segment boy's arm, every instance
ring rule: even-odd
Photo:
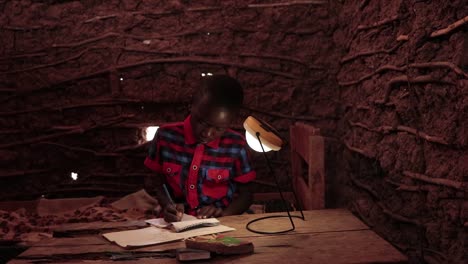
[[[233,199],[230,205],[222,212],[222,216],[234,215],[238,215],[244,213],[250,206],[252,204],[253,198],[252,192],[249,190],[251,185],[247,183],[248,184],[239,184],[238,182],[239,193],[237,197]]]
[[[253,197],[252,192],[248,189],[250,189],[250,184],[239,184],[238,182],[238,187],[239,191],[238,195],[232,201],[228,207],[224,209],[218,208],[212,205],[203,207],[197,211],[197,217],[200,218],[218,217],[223,216],[234,215],[238,215],[243,213],[249,208],[252,203]]]
[[[160,162],[158,162],[159,146],[159,137],[162,127],[155,135],[149,146],[149,152],[144,162],[145,166],[156,172],[155,176],[152,175],[145,178],[145,188],[149,194],[153,194],[154,193],[159,203],[163,210],[164,218],[166,222],[171,222],[180,221],[184,212],[184,204],[174,204],[167,195],[164,190],[163,185],[160,181],[165,177],[161,173],[162,168]],[[155,178],[160,179],[156,182]]]
[[[163,209],[164,219],[167,222],[176,222],[181,220],[184,212],[184,205],[182,204],[175,204],[171,201],[170,201],[165,192],[162,184],[158,184],[155,189],[156,193],[156,197],[158,200]]]
[[[184,204],[175,204],[169,200],[165,192],[162,184],[153,182],[149,183],[151,181],[145,181],[145,190],[149,193],[153,194],[157,198],[159,210],[155,210],[158,214],[162,211],[164,218],[166,222],[175,222],[180,221],[183,215],[184,211]]]

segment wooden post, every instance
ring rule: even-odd
[[[302,205],[305,210],[320,209],[325,208],[325,156],[325,142],[324,137],[318,135],[320,131],[312,126],[299,123],[297,123],[290,128],[291,155],[293,187],[297,193]]]

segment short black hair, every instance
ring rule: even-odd
[[[208,96],[210,104],[217,107],[224,107],[230,109],[239,109],[242,107],[243,99],[243,89],[239,82],[235,79],[229,76],[225,75],[214,75],[210,76],[203,77],[200,89],[195,92],[193,99],[193,103],[197,103],[200,98],[204,96]]]

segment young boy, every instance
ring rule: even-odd
[[[160,204],[163,208],[164,219],[168,222],[180,221],[183,212],[202,218],[217,217],[242,213],[249,208],[252,200],[252,195],[247,189],[247,183],[255,179],[256,174],[250,163],[247,144],[243,136],[229,128],[237,116],[242,105],[243,97],[243,90],[239,83],[233,78],[223,75],[204,77],[203,82],[199,90],[195,93],[192,104],[191,113],[183,122],[161,126],[150,146],[149,154],[144,163],[148,167],[162,176],[169,193],[165,192],[163,186],[157,186],[156,194]]]

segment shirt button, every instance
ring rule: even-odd
[[[169,174],[171,172],[171,168],[167,168],[166,170]]]
[[[223,177],[220,175],[217,176],[218,180],[219,180]]]
[[[192,190],[195,189],[195,185],[191,184],[193,185],[191,185],[188,187]]]
[[[193,165],[192,169],[195,170],[197,170],[199,168],[195,165]]]

